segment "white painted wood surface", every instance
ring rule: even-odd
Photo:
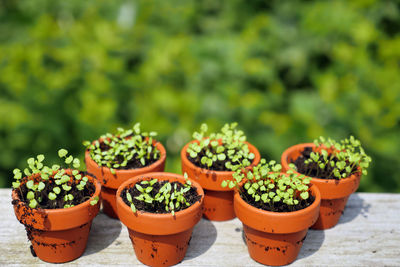
[[[400,194],[355,193],[351,196],[339,224],[333,228],[325,231],[318,231],[310,230],[304,243],[298,258],[292,265],[299,266],[400,266]],[[256,266],[260,265],[249,257],[246,246],[242,237],[242,223],[237,219],[225,222],[212,222],[202,219],[199,224],[195,227],[190,245],[185,258],[179,265],[186,266]],[[94,220],[86,251],[83,256],[76,260],[66,264],[71,265],[93,266],[100,265],[124,265],[128,266],[141,265],[136,258],[125,226],[118,221],[109,218],[101,212]],[[19,266],[24,265],[34,266],[49,265],[32,256],[29,248],[30,244],[27,240],[24,227],[15,218],[11,203],[11,189],[0,189],[0,266],[9,265]]]

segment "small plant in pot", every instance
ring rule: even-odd
[[[236,129],[238,123],[231,123],[223,126],[220,132],[216,133],[208,133],[208,128],[206,124],[202,124],[199,132],[194,132],[193,135],[194,140],[185,145],[181,151],[182,172],[186,173],[195,180],[199,182],[205,192],[203,216],[208,219],[215,221],[223,221],[235,218],[235,214],[233,208],[233,190],[229,188],[221,188],[221,182],[225,180],[232,179],[232,175],[236,170],[258,164],[260,157],[258,150],[252,145],[246,141],[246,137],[241,130]]]
[[[80,163],[79,159],[69,155],[67,150],[61,148],[57,153],[69,167],[63,168],[59,165],[45,166],[43,162],[45,158],[42,154],[27,160],[28,166],[22,173],[19,169],[13,170],[14,178],[12,194],[12,202],[17,219],[25,226],[28,238],[31,242],[31,251],[34,256],[38,256],[43,261],[54,263],[59,263],[71,261],[81,256],[85,250],[93,218],[97,215],[100,206],[99,199],[101,184],[93,177],[84,172],[78,170]]]
[[[82,144],[86,145],[85,160],[88,172],[95,175],[102,185],[102,189],[101,193],[104,213],[113,218],[117,218],[116,207],[116,192],[119,186],[125,181],[130,178],[144,173],[164,171],[166,156],[166,151],[163,145],[153,138],[158,134],[154,132],[141,132],[140,127],[140,123],[136,123],[131,129],[126,130],[118,127],[116,135],[108,133],[100,137],[99,139],[92,142],[86,141]]]
[[[236,171],[233,176],[235,180],[223,181],[221,187],[235,188],[234,207],[237,217],[242,221],[245,238],[250,256],[258,262],[268,265],[285,265],[294,261],[297,257],[307,233],[309,227],[315,223],[318,217],[320,201],[320,194],[316,186],[310,186],[310,179],[303,175],[299,175],[290,170],[285,173],[281,173],[281,166],[273,161],[267,163],[265,159],[261,159],[260,163],[250,169]]]
[[[198,223],[202,216],[202,208],[204,192],[198,183],[191,181],[186,177],[177,174],[160,172],[154,172],[137,176],[128,180],[121,185],[117,192],[117,205],[118,215],[122,223],[127,226],[129,234],[136,256],[142,263],[152,266],[168,266],[176,264],[183,260],[191,237],[194,226]]]
[[[312,228],[321,230],[330,228],[336,225],[344,211],[349,196],[356,191],[360,183],[361,175],[367,173],[367,169],[371,161],[370,157],[366,155],[360,141],[351,136],[338,142],[329,138],[320,137],[312,143],[299,144],[291,147],[284,151],[281,158],[281,162],[284,170],[291,169],[298,173],[306,175],[312,178],[312,183],[318,187],[321,193],[321,203],[319,219]]]

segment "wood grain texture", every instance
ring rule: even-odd
[[[385,265],[400,266],[400,194],[390,194],[356,193],[351,196],[339,224],[333,228],[325,231],[310,230],[304,243],[298,258],[292,265],[297,266],[381,266]],[[260,265],[249,257],[242,235],[242,223],[237,219],[225,222],[212,222],[202,219],[199,224],[195,227],[190,245],[186,257],[179,265],[186,266],[255,266]],[[100,265],[113,265],[128,266],[141,265],[136,258],[126,228],[119,221],[111,219],[101,213],[94,220],[87,247],[83,256],[76,260],[66,264],[73,265],[95,266]],[[30,244],[27,240],[24,227],[15,218],[11,203],[11,189],[0,189],[0,266],[7,265],[19,266],[24,265],[34,266],[49,265],[32,256],[29,249]]]

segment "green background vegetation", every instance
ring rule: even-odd
[[[63,147],[82,158],[84,148],[81,141],[95,139],[101,134],[114,131],[118,126],[129,127],[140,121],[144,131],[156,130],[168,153],[166,171],[180,172],[179,151],[202,122],[207,122],[212,130],[217,130],[226,122],[237,121],[248,137],[266,159],[278,159],[285,148],[297,143],[308,142],[321,135],[342,139],[352,134],[360,139],[373,160],[369,173],[361,182],[360,191],[400,192],[400,5],[398,1],[357,0],[351,1],[326,1],[196,0],[174,1],[26,0],[0,0],[0,187],[10,186],[13,168],[24,167],[27,157],[44,153],[49,164],[56,160],[58,148]]]

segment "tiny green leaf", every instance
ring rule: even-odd
[[[31,159],[30,157],[27,161],[28,165],[34,165],[35,161],[35,159],[31,157]]]
[[[93,200],[90,201],[90,205],[92,205],[93,206],[97,204],[99,200],[99,197],[97,196],[95,196]]]
[[[39,154],[37,157],[38,162],[42,162],[45,158],[43,154]]]
[[[137,211],[135,206],[132,202],[130,206],[131,208],[131,209],[135,214],[136,212]]]
[[[62,184],[62,188],[66,191],[70,191],[72,188],[72,187],[66,184]]]
[[[127,201],[128,200],[131,204],[133,200],[132,201],[132,197],[130,193],[128,191],[126,194]]]
[[[308,191],[304,191],[306,192],[303,192],[300,194],[301,198],[305,200],[309,198],[309,194]]]
[[[74,158],[76,159],[73,159],[73,166],[76,170],[77,169],[80,167],[80,160],[78,158]]]
[[[34,184],[33,180],[30,180],[26,182],[26,186],[28,189],[32,189],[34,185]]]
[[[143,193],[144,191],[143,187],[138,184],[135,184],[135,188],[136,187],[138,191]]]
[[[57,195],[60,194],[61,190],[58,186],[53,188],[53,192],[57,194]]]
[[[57,195],[52,192],[51,191],[48,195],[48,198],[51,200],[55,200],[57,196],[55,196]]]
[[[34,192],[32,191],[30,191],[26,194],[28,195],[26,196],[28,200],[31,200],[35,198]]]
[[[26,168],[24,169],[24,173],[26,176],[30,176],[31,174],[31,173],[28,168]]]
[[[38,204],[36,200],[37,199],[32,199],[31,201],[30,199],[29,206],[29,207],[33,209],[36,208],[36,207]]]
[[[226,159],[226,155],[222,153],[217,155],[218,160],[223,161]]]
[[[145,191],[146,193],[150,193],[152,191],[153,187],[150,187],[150,186],[146,188]]]
[[[73,158],[71,155],[69,156],[65,159],[65,163],[67,164],[71,164],[72,160],[73,162]]]
[[[65,149],[60,149],[58,152],[58,156],[61,158],[66,156],[68,153],[69,152]]]
[[[38,186],[38,190],[41,191],[45,188],[45,184],[43,182],[39,182]]]

